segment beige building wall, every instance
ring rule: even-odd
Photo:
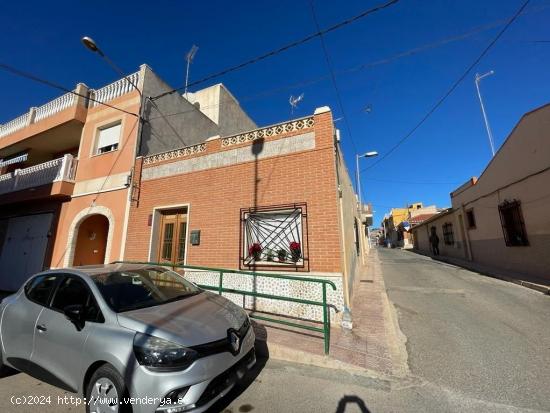
[[[464,259],[466,256],[466,246],[463,232],[460,228],[460,214],[456,211],[449,211],[437,215],[417,226],[412,230],[415,241],[415,248],[424,253],[432,253],[429,239],[432,227],[436,227],[436,233],[439,238],[439,245],[440,255],[455,257]],[[453,244],[446,244],[444,237],[443,226],[448,223],[452,224],[453,240]]]
[[[447,255],[468,259],[493,268],[517,273],[520,276],[527,276],[550,280],[550,104],[525,114],[478,179],[472,179],[451,193],[455,240],[458,240],[455,248],[449,248],[440,242],[441,255]],[[505,201],[519,201],[528,242],[527,246],[507,246],[498,206]],[[450,217],[446,214],[426,222],[414,229],[419,249],[424,252],[430,251],[427,235],[427,227],[434,225],[438,228],[438,234],[442,242],[442,223]],[[466,216],[468,211],[472,212],[475,218],[475,226],[469,227]]]
[[[345,276],[345,283],[344,287],[347,291],[348,307],[353,295],[353,288],[355,281],[355,277],[363,260],[366,253],[366,239],[364,226],[362,225],[358,209],[358,201],[354,190],[353,185],[341,152],[337,151],[336,161],[337,171],[337,177],[339,185],[340,195],[339,203],[342,237],[342,249],[343,269]]]

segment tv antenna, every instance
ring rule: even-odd
[[[193,45],[189,52],[188,52],[186,56],[187,66],[186,70],[185,89],[185,98],[187,99],[188,82],[189,78],[189,73],[190,65],[192,62],[199,48],[195,45]]]
[[[291,106],[291,114],[293,114],[294,109],[297,109],[297,106],[299,102],[303,100],[304,94],[303,92],[302,94],[297,97],[295,97],[291,95],[289,99],[289,102]]]

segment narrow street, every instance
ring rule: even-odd
[[[550,412],[550,372],[548,368],[550,361],[550,297],[516,285],[486,277],[409,252],[381,248],[375,250],[371,258],[383,274],[390,300],[396,311],[401,331],[406,337],[409,374],[401,378],[381,376],[377,377],[274,360],[260,360],[247,385],[231,392],[210,411],[228,413],[253,412],[434,412]],[[7,412],[55,412],[84,411],[84,407],[66,402],[60,405],[63,397],[72,395],[43,383],[23,374],[0,378],[0,411]],[[26,396],[51,395],[51,403],[44,405],[15,405],[13,396]]]
[[[391,301],[397,309],[400,328],[407,338],[408,363],[411,373],[425,381],[441,387],[447,397],[466,397],[518,407],[550,410],[550,371],[548,367],[550,360],[550,297],[526,288],[480,275],[460,268],[441,263],[411,252],[379,248],[373,257],[380,260],[387,290]]]

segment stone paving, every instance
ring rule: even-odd
[[[329,359],[345,363],[363,369],[370,370],[383,375],[401,377],[407,374],[406,350],[404,344],[404,340],[397,324],[397,318],[387,296],[383,277],[376,250],[367,258],[368,266],[361,271],[356,278],[352,307],[353,329],[349,331],[336,327],[331,328],[331,338]],[[287,347],[286,359],[291,359],[292,353],[296,354],[296,361],[300,362],[304,352],[324,357],[323,346],[323,341],[320,335],[299,332],[266,323],[256,324],[256,334],[260,340],[267,340],[267,346],[274,345]]]

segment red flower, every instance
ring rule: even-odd
[[[249,254],[250,255],[254,255],[260,253],[262,250],[261,245],[258,243],[254,243],[250,245],[248,250]]]
[[[299,242],[291,242],[290,245],[290,250],[293,251],[299,251],[301,250],[301,246]]]

